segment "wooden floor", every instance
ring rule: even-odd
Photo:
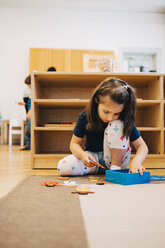
[[[35,169],[31,170],[31,152],[29,151],[20,151],[20,146],[13,146],[9,147],[8,145],[0,145],[0,197],[2,197],[8,193],[10,191],[20,182],[29,175],[58,175],[58,173],[56,169],[53,170],[51,169],[46,170],[42,169],[43,170]],[[151,175],[165,175],[165,169],[150,169]]]
[[[8,145],[0,145],[0,197],[2,197],[6,194],[20,182],[29,175],[58,175],[58,173],[56,169],[52,170],[48,169],[48,170],[31,169],[31,152],[29,151],[22,151],[18,150],[22,147],[16,145],[14,146],[9,147]]]

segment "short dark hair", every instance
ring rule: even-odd
[[[50,67],[46,70],[49,71],[56,71],[56,68],[54,67]]]
[[[26,77],[24,82],[26,83],[24,84],[31,85],[31,75],[30,75]]]

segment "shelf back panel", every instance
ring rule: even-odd
[[[62,131],[64,132],[58,131],[36,131],[34,132],[35,142],[35,154],[49,154],[54,153],[52,154],[61,153],[70,153],[70,147],[69,149],[70,142],[72,135],[72,131]]]
[[[161,113],[160,104],[157,104],[153,106],[143,107],[137,107],[136,112],[135,118],[135,122],[136,126],[145,127],[161,127]]]
[[[46,123],[59,122],[76,122],[78,119],[79,114],[83,111],[84,108],[81,107],[77,108],[71,107],[73,108],[48,108],[44,107],[46,108],[38,108],[37,112],[38,114],[36,117],[36,126],[41,127],[45,125]]]

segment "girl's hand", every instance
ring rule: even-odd
[[[134,158],[131,163],[130,165],[129,172],[132,173],[140,172],[140,175],[143,175],[143,171],[145,171],[145,169],[139,161],[138,161]]]
[[[82,159],[83,162],[85,166],[90,167],[94,167],[97,165],[94,165],[91,161],[91,160],[95,161],[94,157],[90,154],[85,152],[84,153],[81,159]]]

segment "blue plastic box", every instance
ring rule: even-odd
[[[123,185],[131,185],[135,184],[150,183],[150,172],[143,172],[143,175],[140,175],[140,173],[129,173],[129,169],[124,169],[120,170],[106,170],[105,175],[105,181],[106,181]]]

